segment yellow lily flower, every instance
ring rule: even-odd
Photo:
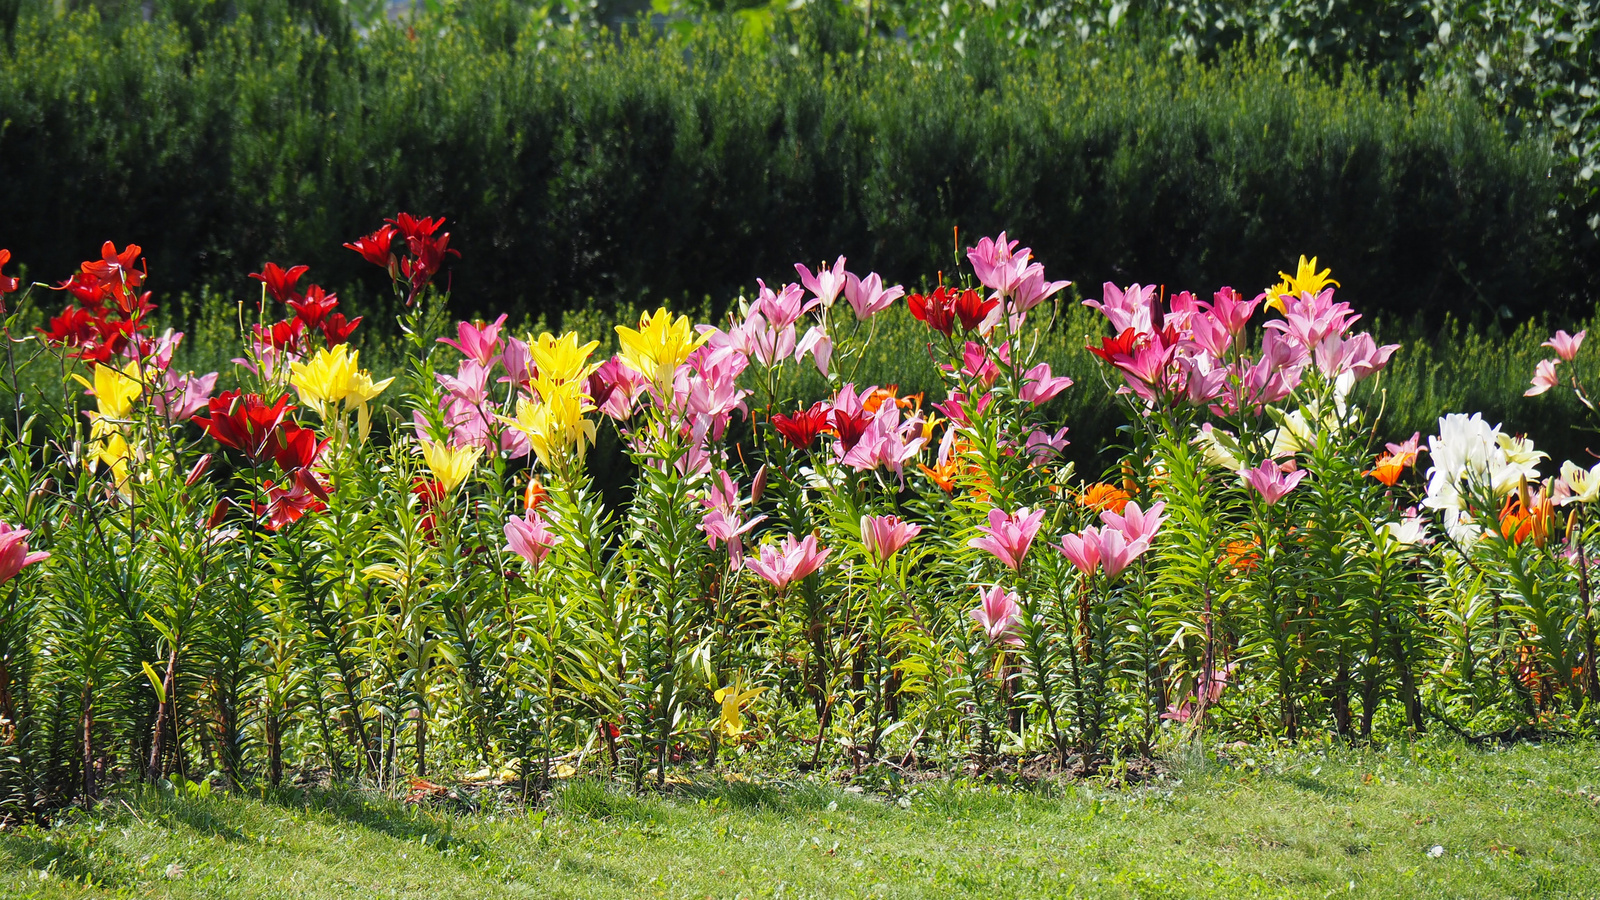
[[[482,452],[481,447],[472,447],[453,449],[442,443],[422,442],[421,447],[423,457],[435,480],[441,484],[446,495],[453,492],[471,473]]]
[[[320,348],[309,361],[292,363],[290,383],[298,390],[301,401],[327,419],[333,404],[341,402],[351,393],[353,382],[359,368],[359,351],[351,351],[344,343],[331,348]]]
[[[92,384],[80,374],[72,376],[80,383],[94,392],[99,412],[89,414],[92,419],[104,418],[123,420],[131,419],[133,403],[141,394],[143,389],[141,372],[137,361],[130,361],[121,371],[110,365],[99,365],[94,367],[94,380]]]
[[[588,377],[599,365],[588,365],[588,357],[598,345],[598,340],[580,346],[577,332],[569,332],[558,338],[545,331],[538,339],[529,341],[529,354],[540,376],[553,382],[579,381]]]
[[[358,440],[363,443],[368,439],[371,425],[370,420],[369,403],[378,396],[394,381],[394,376],[374,383],[369,372],[365,370],[358,370],[351,380],[351,390],[345,399],[346,405],[353,400],[357,405]]]
[[[580,454],[594,441],[597,431],[595,423],[583,416],[594,408],[580,381],[555,383],[545,380],[542,372],[533,385],[541,399],[537,401],[519,398],[516,418],[498,417],[502,421],[524,433],[541,463],[551,469],[570,455]]]
[[[652,380],[658,390],[664,393],[671,383],[675,369],[685,361],[689,355],[707,339],[707,335],[695,336],[688,316],[675,317],[663,306],[654,314],[641,314],[639,330],[618,325],[616,329],[622,348],[619,358],[628,367]]]
[[[742,716],[743,705],[761,694],[766,689],[761,687],[742,689],[741,679],[736,675],[729,685],[715,690],[713,699],[721,705],[719,720],[719,728],[726,737],[736,738],[744,733],[744,724]]]
[[[1330,278],[1331,268],[1317,272],[1317,257],[1312,257],[1308,263],[1306,256],[1300,255],[1296,274],[1291,276],[1281,270],[1279,274],[1282,280],[1269,291],[1271,297],[1266,304],[1267,308],[1285,312],[1282,296],[1286,294],[1297,297],[1303,292],[1308,292],[1314,295],[1321,292],[1329,284],[1340,288],[1339,282]]]

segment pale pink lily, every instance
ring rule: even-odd
[[[897,285],[884,288],[880,274],[870,273],[865,279],[858,279],[853,273],[845,272],[844,295],[860,321],[864,321],[884,310],[905,294],[903,286]]]
[[[490,366],[499,354],[500,330],[507,318],[507,314],[502,314],[495,322],[480,327],[475,323],[462,321],[458,325],[458,339],[440,338],[437,341],[453,347],[470,359],[476,360],[481,366]]]
[[[1042,465],[1058,455],[1071,442],[1065,437],[1069,429],[1064,426],[1053,434],[1042,429],[1036,429],[1030,433],[1024,442],[1024,452],[1030,456],[1034,465]]]
[[[1530,388],[1524,392],[1524,396],[1536,396],[1544,393],[1559,384],[1560,377],[1557,371],[1557,360],[1542,360],[1537,364]]]
[[[1042,264],[1034,263],[1021,272],[1009,291],[1009,295],[1015,320],[1012,325],[1013,331],[1020,326],[1021,316],[1042,302],[1069,286],[1071,281],[1046,281]]]
[[[41,562],[50,557],[51,553],[39,551],[30,552],[30,547],[25,538],[32,532],[26,529],[15,528],[4,522],[0,522],[0,584],[4,584],[14,578],[24,567]]]
[[[1348,303],[1333,301],[1334,290],[1329,288],[1316,295],[1304,292],[1298,297],[1284,296],[1285,318],[1268,321],[1263,327],[1281,332],[1307,351],[1314,348],[1330,335],[1345,333],[1361,316],[1353,313]]]
[[[795,324],[804,313],[818,304],[816,300],[806,302],[802,285],[792,283],[785,285],[779,292],[774,292],[758,278],[759,292],[754,307],[768,323],[779,329]]]
[[[1099,547],[1101,565],[1107,576],[1114,579],[1130,564],[1150,547],[1149,539],[1144,538],[1129,540],[1123,531],[1107,526],[1099,530]]]
[[[795,344],[794,358],[797,363],[801,362],[807,353],[811,353],[820,374],[826,377],[828,374],[833,345],[831,338],[822,330],[821,326],[812,326],[802,338]]]
[[[968,546],[991,553],[1012,570],[1018,569],[1042,523],[1044,510],[1032,510],[1022,507],[1009,514],[998,508],[991,508],[988,514],[986,526],[979,526],[983,536],[969,540]]]
[[[784,589],[792,583],[803,579],[819,568],[832,551],[828,549],[818,548],[815,533],[798,541],[793,534],[788,534],[779,546],[768,543],[761,546],[759,556],[750,558],[747,563],[750,570],[780,590]]]
[[[745,336],[748,341],[749,356],[768,367],[778,364],[795,355],[796,341],[796,331],[793,323],[781,328],[775,328],[764,320],[759,314],[753,313],[747,321],[745,328]]]
[[[1100,529],[1090,526],[1080,533],[1064,535],[1057,549],[1077,568],[1086,575],[1093,575],[1100,563]]]
[[[815,295],[824,307],[831,307],[846,284],[845,269],[846,258],[841,255],[837,259],[832,268],[821,265],[815,275],[803,264],[795,263],[795,268],[800,276],[801,284]]]
[[[1018,595],[1013,592],[1007,592],[998,584],[986,591],[979,587],[979,605],[968,612],[972,619],[980,626],[991,643],[1002,643],[1013,647],[1021,645],[1020,624],[1022,612]]]
[[[1383,368],[1400,345],[1394,344],[1378,347],[1371,335],[1365,332],[1346,339],[1338,334],[1330,334],[1317,344],[1313,356],[1318,368],[1330,377],[1337,377],[1347,372],[1352,373],[1357,380],[1361,380]]]
[[[884,562],[898,550],[919,534],[922,529],[918,525],[902,521],[896,516],[863,516],[860,521],[861,538],[870,555],[879,562]]]
[[[164,389],[152,395],[152,404],[158,414],[165,416],[169,422],[176,423],[186,422],[199,412],[206,409],[218,378],[218,373],[214,372],[201,376],[192,374],[176,375],[169,370],[163,373]]]
[[[1157,502],[1144,511],[1136,501],[1130,501],[1125,506],[1123,512],[1119,514],[1108,509],[1101,512],[1100,517],[1106,527],[1120,531],[1130,542],[1144,541],[1148,543],[1155,535],[1166,518],[1164,514],[1165,502]]]
[[[1128,328],[1133,328],[1139,332],[1154,332],[1152,309],[1156,302],[1157,286],[1132,285],[1125,291],[1109,281],[1103,284],[1103,297],[1102,301],[1084,300],[1083,305],[1100,311],[1111,323],[1116,332],[1120,333]]]
[[[509,518],[503,530],[508,542],[504,549],[515,553],[536,568],[543,562],[552,548],[562,542],[563,538],[552,533],[543,518],[536,512]]]
[[[1287,472],[1272,459],[1266,459],[1256,468],[1246,470],[1241,474],[1244,480],[1261,495],[1268,506],[1273,506],[1294,489],[1306,475],[1306,470],[1295,469]]]
[[[1025,261],[1031,252],[1026,248],[1019,254],[1015,252],[1019,241],[1008,240],[1006,232],[1001,232],[997,238],[982,237],[975,246],[967,248],[967,256],[980,283],[994,290],[999,290],[1003,280],[1002,270],[1008,268],[1015,256],[1021,256]]]
[[[1072,378],[1064,376],[1053,376],[1049,363],[1040,363],[1024,373],[1024,386],[1019,391],[1020,399],[1038,405],[1044,404],[1073,384]]]
[[[537,373],[527,343],[514,337],[508,337],[505,341],[505,349],[500,353],[499,360],[507,374],[498,380],[502,383],[513,383],[525,389],[529,386]]]
[[[1573,361],[1586,335],[1586,330],[1580,331],[1574,335],[1570,335],[1563,330],[1558,330],[1552,338],[1542,343],[1541,346],[1553,349],[1561,361],[1568,362]]]

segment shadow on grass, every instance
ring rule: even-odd
[[[115,888],[125,886],[129,883],[95,866],[80,848],[51,840],[42,834],[29,829],[0,834],[0,868],[12,870],[33,870],[46,871],[56,878],[84,884]]]
[[[454,833],[458,818],[455,814],[442,813],[436,816],[388,798],[370,796],[354,788],[336,786],[329,788],[307,788],[268,790],[260,798],[265,804],[289,810],[311,811],[328,815],[341,821],[401,842],[418,844],[448,856],[487,858],[491,852],[488,846],[476,840],[458,837]]]

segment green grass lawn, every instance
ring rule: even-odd
[[[713,782],[639,799],[591,780],[567,784],[549,811],[532,815],[485,803],[477,813],[422,809],[345,790],[248,797],[129,792],[50,828],[0,831],[0,897],[391,897],[495,898],[976,897],[1426,897],[1459,898],[1600,897],[1600,745],[1588,742],[1489,750],[1431,741],[1374,752],[1338,749],[1232,750],[1230,758],[1171,760],[1161,776],[1134,788],[1074,783],[1029,791],[936,781],[891,799],[822,782],[759,785]]]

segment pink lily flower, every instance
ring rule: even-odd
[[[1046,281],[1042,264],[1034,263],[1023,270],[1007,292],[1011,299],[1011,305],[1017,317],[1017,321],[1012,326],[1014,331],[1020,324],[1020,316],[1070,285],[1070,281]]]
[[[1563,330],[1558,330],[1552,338],[1542,343],[1541,346],[1553,349],[1561,361],[1568,362],[1573,361],[1586,335],[1586,330],[1570,335]]]
[[[1143,541],[1147,543],[1153,538],[1166,518],[1164,514],[1165,502],[1158,502],[1152,505],[1149,510],[1142,510],[1136,501],[1129,501],[1121,514],[1108,510],[1101,511],[1100,518],[1106,527],[1120,531],[1129,542]]]
[[[1057,549],[1077,568],[1086,575],[1093,575],[1100,562],[1100,530],[1091,525],[1081,533],[1064,535]]]
[[[758,314],[752,314],[746,325],[748,338],[750,345],[750,355],[764,366],[770,367],[794,356],[796,344],[796,331],[794,325],[790,324],[780,329],[769,324]]]
[[[845,269],[846,258],[842,255],[837,258],[831,270],[825,266],[820,267],[814,276],[804,264],[795,263],[795,269],[799,273],[802,285],[814,294],[824,307],[831,307],[846,284]]]
[[[791,283],[784,286],[781,291],[775,293],[758,278],[759,292],[755,307],[762,317],[776,328],[781,329],[796,323],[805,312],[818,304],[817,300],[806,303],[801,285]]]
[[[1026,507],[1022,507],[1010,515],[998,508],[991,508],[988,514],[988,525],[980,526],[983,536],[971,539],[967,546],[989,552],[1014,571],[1018,569],[1042,523],[1045,510],[1030,510]]]
[[[905,294],[903,286],[897,285],[885,288],[880,275],[871,272],[865,279],[859,279],[854,274],[845,272],[844,295],[860,321],[865,321],[888,307]]]
[[[821,374],[826,377],[828,373],[833,345],[831,338],[822,330],[821,326],[812,326],[802,338],[795,344],[794,359],[799,364],[808,352],[812,354],[813,360]]]
[[[1064,376],[1053,376],[1049,363],[1040,363],[1027,371],[1024,376],[1025,382],[1019,393],[1020,399],[1038,405],[1044,404],[1073,384],[1072,378]]]
[[[804,540],[797,540],[793,534],[788,534],[780,545],[764,544],[760,549],[759,556],[750,558],[747,564],[749,569],[781,591],[792,583],[803,579],[818,569],[832,551],[818,548],[815,534],[808,535]]]
[[[1331,334],[1344,334],[1361,316],[1353,313],[1348,303],[1333,301],[1334,290],[1329,288],[1314,296],[1307,292],[1296,298],[1285,297],[1286,317],[1267,322],[1264,328],[1280,331],[1308,352]]]
[[[458,324],[458,338],[454,340],[447,338],[439,338],[438,342],[452,346],[468,358],[473,359],[485,367],[490,366],[499,354],[499,332],[508,316],[503,313],[496,321],[480,328],[476,324],[463,321]]]
[[[1220,359],[1224,357],[1231,346],[1235,336],[1221,320],[1209,314],[1196,315],[1191,319],[1189,331],[1197,346],[1213,357]]]
[[[1064,426],[1053,434],[1042,429],[1036,429],[1029,434],[1024,443],[1023,449],[1031,458],[1035,466],[1042,465],[1059,454],[1071,442],[1066,439],[1068,428]]]
[[[1021,645],[1020,624],[1021,613],[1020,599],[1015,592],[1005,592],[1001,586],[996,585],[986,592],[979,587],[980,604],[969,612],[970,617],[980,626],[991,643],[1002,643],[1013,647]]]
[[[1145,538],[1129,541],[1123,531],[1110,527],[1100,529],[1099,538],[1099,548],[1102,567],[1109,578],[1115,578],[1130,564],[1148,549],[1151,543]]]
[[[1142,333],[1154,331],[1152,312],[1157,286],[1132,285],[1125,291],[1106,281],[1103,285],[1103,301],[1085,300],[1083,305],[1100,311],[1111,323],[1116,332],[1120,333],[1131,327]]]
[[[1395,344],[1378,347],[1370,334],[1365,332],[1347,339],[1335,334],[1329,335],[1316,346],[1313,356],[1318,367],[1326,374],[1335,378],[1347,372],[1352,373],[1358,381],[1382,369],[1399,346]]]
[[[1209,312],[1209,318],[1221,325],[1232,335],[1237,336],[1241,334],[1260,303],[1259,299],[1244,301],[1241,294],[1230,287],[1225,287],[1215,293],[1213,303]]]
[[[516,553],[537,570],[553,547],[561,543],[564,539],[550,532],[543,518],[535,511],[520,517],[514,516],[509,518],[503,530],[508,542],[504,549]]]
[[[870,555],[880,563],[885,561],[921,532],[921,526],[900,520],[897,516],[863,516],[860,521],[861,537]]]
[[[1026,248],[1019,253],[1015,252],[1019,241],[1008,240],[1006,232],[1001,232],[996,238],[982,237],[976,246],[967,248],[967,256],[980,283],[994,290],[999,290],[1002,283],[1000,271],[1008,267],[1016,255],[1026,260],[1032,252]]]
[[[0,521],[0,584],[4,584],[16,576],[24,567],[41,562],[50,557],[50,553],[40,551],[30,552],[30,547],[25,539],[31,532],[26,529],[18,529]]]
[[[152,403],[157,413],[166,417],[169,422],[178,423],[189,421],[199,412],[207,409],[209,400],[215,388],[219,373],[214,372],[201,376],[190,374],[178,376],[167,370],[163,374],[164,390],[153,394]]]
[[[500,354],[499,361],[508,374],[498,379],[500,383],[512,383],[527,389],[537,373],[527,343],[514,337],[507,337],[505,349]]]
[[[1538,364],[1529,389],[1524,392],[1524,396],[1536,396],[1544,393],[1554,387],[1558,386],[1560,378],[1557,369],[1558,362],[1554,360],[1541,360]]]
[[[1242,475],[1246,482],[1260,494],[1269,507],[1274,505],[1294,489],[1306,475],[1306,470],[1295,470],[1286,472],[1271,459],[1266,459],[1256,468],[1246,470]]]
[[[487,387],[489,368],[475,359],[470,357],[461,361],[456,375],[436,374],[436,379],[451,398],[473,406],[481,406],[487,398]]]

